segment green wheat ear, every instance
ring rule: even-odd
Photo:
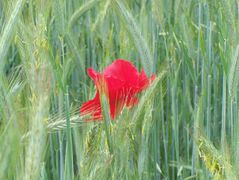
[[[211,173],[212,174],[217,178],[215,179],[223,179],[223,171],[224,167],[222,163],[220,162],[219,158],[222,158],[219,156],[215,156],[215,147],[214,147],[209,143],[208,142],[204,137],[200,136],[198,140],[198,146],[199,154],[200,158],[204,161],[204,163],[207,168]]]
[[[203,161],[206,167],[209,171],[214,177],[217,180],[227,179],[229,177],[234,180],[236,178],[232,171],[232,166],[229,162],[225,160],[224,156],[218,151],[212,143],[203,136],[201,135],[199,135],[198,139],[197,137],[197,142],[199,154],[200,157]]]

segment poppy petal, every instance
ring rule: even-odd
[[[150,84],[156,77],[154,74],[150,76],[152,77],[148,78],[147,79],[147,75],[146,75],[144,70],[142,68],[141,74],[140,72],[139,83],[140,91],[141,91],[147,88]]]
[[[95,97],[93,99],[83,103],[80,109],[80,114],[83,115],[88,115],[92,116],[92,121],[93,120],[101,119],[102,118],[101,111],[102,111],[101,108],[99,94],[99,92],[97,92]],[[91,119],[87,119],[87,121],[91,120]]]
[[[137,103],[138,105],[138,98],[137,97],[133,97],[135,98],[131,98],[128,102],[127,100],[126,106],[128,107],[132,107],[136,105]]]
[[[114,119],[119,115],[125,105],[127,107],[132,107],[138,103],[138,99],[137,96],[142,90],[146,89],[155,78],[157,76],[153,75],[149,78],[148,78],[143,69],[140,73],[131,62],[121,59],[117,59],[110,65],[101,73],[96,72],[94,69],[90,68],[88,70],[88,74],[94,82],[97,89],[97,92],[95,98],[91,100],[84,103],[83,104],[80,110],[81,115],[87,114],[91,115],[93,120],[102,120],[102,111],[100,101],[100,96],[102,93],[106,94],[109,102],[110,112],[111,118]]]
[[[97,72],[92,68],[88,68],[87,70],[89,77],[93,80],[95,85],[98,90],[99,90],[102,78],[103,77],[102,74],[101,74]]]
[[[110,76],[128,83],[129,84],[133,85],[133,84],[137,83],[138,75],[137,69],[134,66],[131,62],[120,59],[116,59],[112,64],[107,67],[103,73],[106,76]]]
[[[94,81],[98,79],[99,75],[98,71],[97,73],[93,68],[88,68],[87,71],[90,78]]]
[[[147,87],[149,84],[149,80],[146,75],[144,70],[142,68],[142,70],[139,77],[139,85],[140,91],[141,91],[146,88],[147,88]]]

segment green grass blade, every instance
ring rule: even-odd
[[[126,7],[122,1],[116,0],[115,2],[117,6],[118,7],[116,7],[120,14],[122,15],[126,25],[127,29],[132,37],[132,38],[140,56],[141,62],[147,75],[149,76],[152,74],[153,70],[153,59],[149,48],[147,44],[148,44],[147,42],[142,35],[142,34],[140,31],[139,27],[138,27],[136,22],[132,15]]]
[[[5,64],[5,60],[10,44],[11,44],[11,40],[13,36],[14,28],[16,27],[17,21],[22,10],[25,0],[17,0],[17,1],[14,8],[13,9],[8,21],[5,26],[3,31],[0,37],[0,72],[2,73]]]
[[[68,87],[66,87],[65,99],[64,104],[65,104],[66,116],[66,134],[67,138],[66,153],[66,164],[65,162],[66,168],[66,174],[65,172],[66,179],[73,179],[74,175],[73,168],[73,158],[72,135],[70,123],[70,119],[69,106],[69,96]]]
[[[238,79],[239,71],[239,45],[237,45],[237,46],[234,53],[233,57],[231,61],[231,67],[230,67],[228,80],[229,86],[229,93],[233,98],[237,92]]]

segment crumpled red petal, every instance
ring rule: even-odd
[[[91,118],[87,118],[87,121],[96,120],[101,120],[102,118],[102,112],[100,102],[99,92],[98,91],[93,99],[83,103],[80,109],[80,113],[82,116],[87,115],[91,115]]]
[[[130,62],[122,59],[117,59],[110,65],[101,73],[96,72],[94,69],[90,68],[88,70],[88,74],[94,82],[97,90],[96,96],[93,99],[83,103],[80,109],[80,114],[83,115],[89,114],[92,118],[88,120],[102,120],[102,111],[100,101],[100,94],[105,93],[109,101],[111,119],[115,119],[119,115],[125,105],[127,107],[132,107],[138,103],[137,95],[142,91],[147,88],[156,76],[153,74],[149,79],[142,68],[142,72],[138,72],[134,65]]]

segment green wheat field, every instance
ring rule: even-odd
[[[222,179],[235,180],[239,179],[239,117],[238,113],[239,39],[239,2],[235,0],[0,0],[0,180],[119,180],[196,180]],[[94,84],[87,74],[87,68],[91,67],[100,73],[117,58],[129,60],[140,70],[144,69],[147,75],[155,74],[156,78],[150,86],[140,94],[138,104],[132,108],[124,108],[119,116],[114,121],[110,120],[108,103],[102,103],[104,117],[102,121],[86,122],[79,112],[82,103],[94,97],[95,93]]]

